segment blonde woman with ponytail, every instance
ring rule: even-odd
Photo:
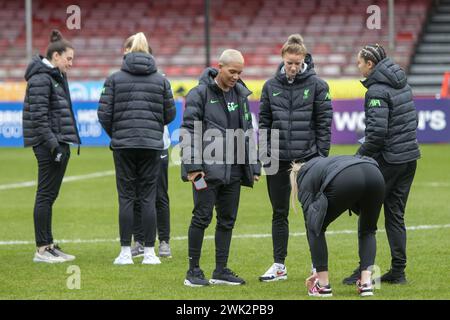
[[[268,282],[287,279],[287,269],[285,265],[287,254],[289,231],[289,197],[290,193],[289,174],[291,162],[303,162],[318,156],[327,157],[329,152],[331,136],[332,110],[328,84],[316,75],[312,56],[308,51],[301,35],[293,34],[288,39],[281,49],[281,56],[282,60],[277,69],[276,75],[265,83],[262,92],[259,119],[259,130],[266,130],[269,141],[263,144],[269,146],[268,154],[272,154],[272,161],[278,161],[279,167],[277,174],[267,176],[267,184],[269,197],[272,205],[272,217],[273,263],[264,275],[260,276],[260,281]],[[270,139],[272,130],[279,130],[279,151],[277,156],[275,150],[270,150]],[[272,165],[266,162],[266,166]]]
[[[98,117],[102,126],[111,139],[110,147],[113,152],[114,161],[116,172],[116,181],[119,198],[119,224],[121,251],[113,263],[118,265],[133,264],[131,249],[131,242],[133,230],[133,220],[135,201],[139,202],[142,214],[144,257],[142,264],[157,264],[161,263],[154,250],[156,234],[156,212],[155,203],[161,158],[161,152],[164,148],[163,136],[164,126],[174,120],[176,110],[169,81],[162,74],[158,73],[157,68],[146,38],[144,33],[140,32],[126,39],[124,46],[124,57],[121,69],[107,78],[101,95],[98,110]]]
[[[385,190],[384,179],[375,161],[370,158],[355,156],[336,156],[327,158],[321,157],[316,157],[305,163],[293,163],[290,174],[292,206],[296,212],[296,198],[300,201],[303,212],[314,272],[306,281],[308,296],[325,297],[333,296],[329,280],[328,267],[328,253],[325,235],[326,228],[343,213],[349,209],[359,215],[359,228],[358,232],[360,265],[360,278],[357,282],[357,289],[361,297],[373,295],[373,290],[371,276],[371,267],[375,264],[377,222],[383,201]]]

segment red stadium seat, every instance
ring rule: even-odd
[[[211,59],[215,62],[222,49],[235,48],[242,50],[249,70],[246,75],[263,78],[271,76],[280,60],[280,49],[290,33],[301,33],[304,37],[306,46],[316,58],[316,64],[325,77],[357,76],[357,70],[353,67],[357,48],[368,42],[387,44],[387,27],[380,30],[367,30],[365,13],[368,5],[377,4],[385,13],[388,8],[384,0],[323,0],[319,1],[299,0],[216,0],[211,2]],[[172,77],[197,77],[204,67],[204,0],[179,0],[153,1],[137,0],[131,3],[103,0],[96,2],[85,0],[77,1],[82,8],[82,29],[69,31],[65,26],[66,10],[71,1],[43,0],[33,0],[33,47],[43,53],[46,48],[50,31],[58,27],[68,39],[72,41],[76,50],[74,65],[71,75],[72,80],[83,80],[102,77],[121,66],[122,44],[128,36],[142,30],[147,36],[160,68]],[[25,46],[24,2],[0,0],[0,49],[3,59],[15,61],[18,56],[25,58]],[[400,57],[411,53],[421,31],[431,0],[399,0],[395,2],[398,47],[393,54]],[[0,80],[22,80],[24,70],[14,71],[0,64]],[[410,59],[400,59],[407,68]],[[387,15],[382,15],[383,23],[387,23]],[[178,61],[180,65],[171,65],[171,61]]]

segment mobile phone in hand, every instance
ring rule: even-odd
[[[202,190],[207,188],[207,184],[202,174],[198,174],[194,179],[193,183],[195,188],[197,191]]]

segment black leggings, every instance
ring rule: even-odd
[[[376,240],[375,236],[377,228],[377,223],[384,197],[385,189],[385,183],[382,175],[378,168],[373,165],[365,163],[360,163],[347,168],[341,171],[331,182],[324,191],[324,193],[328,200],[328,207],[321,234],[317,237],[311,233],[308,233],[308,238],[313,264],[317,272],[328,271],[328,253],[325,232],[330,223],[332,222],[344,212],[349,209],[359,213],[358,237],[359,244],[360,270],[367,270],[370,266],[374,265],[376,252]]]

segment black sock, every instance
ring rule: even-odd
[[[232,235],[232,230],[226,230],[216,229],[215,237],[216,253],[216,271],[220,271],[226,268]]]
[[[216,271],[221,271],[226,268],[226,263],[222,262],[216,262]]]
[[[189,257],[189,269],[192,270],[197,267],[199,267],[199,260],[200,259],[196,258]]]
[[[199,266],[199,263],[204,235],[204,229],[198,228],[191,225],[188,232],[189,263],[189,267],[191,270]]]

